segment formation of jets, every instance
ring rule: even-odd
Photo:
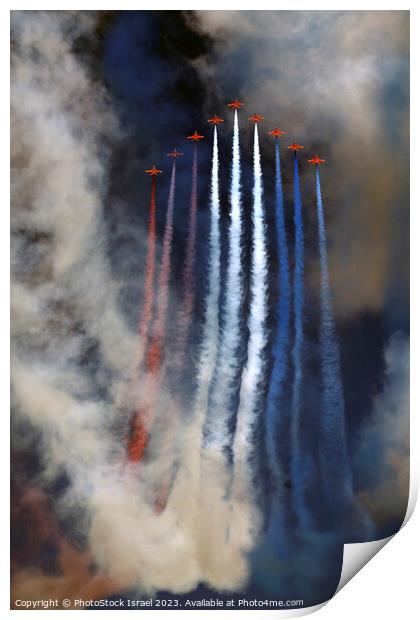
[[[226,105],[228,108],[234,111],[242,108],[245,104],[236,98]],[[277,139],[287,133],[276,126],[273,130],[266,132],[271,136]],[[317,166],[325,163],[325,160],[320,158],[318,155],[314,155],[311,159],[307,160],[310,164]],[[196,129],[193,134],[187,137],[187,139],[195,143],[197,143],[205,137],[199,134]],[[225,121],[215,114],[212,118],[208,119],[208,123],[209,123],[216,127]],[[255,113],[248,117],[250,121],[256,123],[261,122],[265,118],[261,115]],[[298,150],[305,148],[295,142],[287,146],[287,149],[293,151],[296,156]],[[144,171],[151,176],[156,176],[163,172],[157,169],[155,165],[150,169]],[[175,159],[184,155],[175,148],[172,152],[168,153],[167,156]]]

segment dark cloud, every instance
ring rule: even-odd
[[[322,174],[330,236],[330,259],[336,310],[341,316],[367,309],[394,312],[393,304],[398,304],[407,317],[408,275],[408,202],[409,54],[408,41],[409,13],[404,11],[197,11],[194,16],[202,31],[213,36],[217,42],[216,59],[199,59],[194,63],[204,80],[217,85],[217,91],[225,99],[239,92],[246,99],[248,111],[257,111],[265,114],[264,128],[279,125],[288,131],[288,140],[297,140],[306,146],[302,159],[318,150],[329,160]],[[307,212],[314,208],[314,201],[308,194],[304,201]]]
[[[407,340],[400,334],[395,334],[387,347],[386,356],[387,365],[384,391],[375,398],[371,421],[365,423],[359,436],[359,443],[356,454],[355,467],[358,471],[360,480],[359,495],[377,526],[381,537],[389,536],[398,528],[407,508],[410,470],[409,459],[409,348]]]

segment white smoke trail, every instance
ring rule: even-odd
[[[240,380],[240,367],[239,350],[243,335],[241,329],[241,312],[243,308],[244,283],[243,278],[242,240],[243,228],[241,186],[241,175],[238,113],[235,109],[234,118],[230,196],[230,219],[228,235],[228,260],[220,338],[215,371],[210,389],[209,404],[204,430],[204,436],[201,465],[200,521],[203,525],[198,539],[201,564],[208,582],[213,581],[224,564],[235,564],[239,579],[246,579],[247,566],[242,557],[242,548],[249,548],[247,524],[241,531],[241,535],[234,540],[226,541],[226,533],[231,517],[231,507],[227,496],[231,478],[231,473],[226,451],[231,447],[231,434],[229,423],[233,409],[233,399],[238,389]],[[211,541],[211,545],[205,544],[206,540]]]
[[[252,457],[253,437],[258,418],[258,409],[261,402],[262,390],[262,383],[265,369],[264,350],[267,343],[267,330],[266,326],[268,285],[267,276],[268,260],[266,242],[266,228],[264,219],[262,178],[257,123],[255,124],[254,141],[254,176],[252,220],[253,226],[253,231],[251,273],[251,291],[250,312],[248,321],[249,335],[247,361],[242,374],[239,406],[237,416],[237,422],[233,448],[234,466],[232,496],[235,500],[243,501],[251,496]]]
[[[210,247],[208,264],[209,282],[209,289],[207,298],[205,320],[201,352],[198,370],[198,387],[195,402],[195,416],[202,432],[207,409],[210,384],[216,365],[218,338],[219,329],[218,310],[220,290],[220,238],[219,221],[220,217],[219,174],[218,145],[217,127],[215,125],[214,134],[212,164],[210,210],[211,215],[210,230]]]
[[[240,314],[242,309],[244,285],[242,275],[243,271],[242,258],[242,239],[243,223],[241,209],[241,176],[238,115],[235,109],[232,154],[232,163],[230,197],[231,210],[230,215],[228,262],[226,282],[226,294],[224,303],[221,336],[217,359],[217,364],[210,393],[210,401],[208,414],[205,427],[206,449],[214,448],[218,451],[225,449],[229,444],[230,433],[228,427],[228,423],[231,412],[231,402],[239,381],[239,365],[238,352],[242,336],[240,326]]]
[[[249,564],[244,552],[251,548],[249,518],[252,509],[247,505],[243,513],[246,517],[238,519],[234,537],[226,542],[226,532],[231,519],[232,507],[226,496],[229,482],[229,470],[224,449],[228,444],[227,427],[231,409],[231,398],[236,389],[235,381],[239,371],[238,350],[242,335],[239,327],[243,293],[241,245],[242,227],[240,180],[239,130],[237,113],[235,111],[231,192],[231,220],[229,230],[229,259],[227,281],[227,294],[224,309],[224,327],[217,352],[215,347],[218,334],[218,298],[220,293],[219,196],[217,136],[216,131],[213,152],[211,208],[212,214],[209,266],[210,283],[203,345],[199,371],[199,383],[195,405],[196,420],[183,432],[188,433],[185,440],[182,463],[167,507],[178,515],[178,521],[195,541],[195,555],[204,581],[219,590],[235,590],[244,586],[249,575]],[[203,438],[203,422],[207,440],[201,449]],[[209,384],[213,370],[213,385]]]

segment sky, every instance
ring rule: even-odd
[[[316,152],[327,161],[320,171],[327,222],[331,289],[340,347],[348,443],[356,494],[380,538],[396,531],[404,518],[408,487],[409,183],[409,12],[400,11],[226,11],[44,12],[14,11],[12,17],[12,464],[14,538],[13,581],[16,593],[29,597],[67,586],[80,570],[87,571],[86,590],[91,596],[110,595],[133,589],[201,593],[217,586],[217,577],[207,576],[207,586],[190,559],[189,542],[171,541],[174,524],[169,514],[158,527],[139,502],[132,501],[133,481],[121,486],[121,471],[112,464],[124,460],[125,417],[122,397],[135,350],[138,315],[142,305],[150,181],[143,171],[154,163],[165,172],[157,184],[157,238],[160,257],[171,167],[166,154],[176,146],[185,156],[178,162],[171,278],[171,305],[176,309],[182,296],[182,270],[190,202],[192,149],[185,136],[196,129],[206,137],[199,147],[196,277],[197,293],[189,344],[193,359],[198,347],[205,310],[208,245],[211,132],[206,120],[216,112],[226,120],[219,132],[223,280],[226,275],[229,214],[228,191],[232,121],[225,104],[236,96],[246,102],[240,121],[246,239],[251,234],[252,128],[246,117],[253,112],[264,114],[260,138],[265,210],[270,248],[268,326],[275,326],[276,271],[278,258],[274,246],[274,145],[265,132],[277,125],[287,131],[286,142],[298,141],[305,149],[300,159],[305,235],[305,258],[307,362],[306,403],[317,394],[317,333],[319,318],[319,277],[314,173],[305,160]],[[312,603],[334,591],[341,564],[341,548],[312,538],[296,561],[296,579],[290,588]],[[261,596],[277,586],[263,568],[266,557],[247,553],[248,580],[226,570],[232,583]],[[294,239],[292,157],[281,147],[287,232]],[[138,558],[124,536],[138,521],[159,545],[149,547],[138,534]],[[328,557],[328,570],[312,592],[308,585],[319,557]],[[184,549],[185,578],[178,583],[179,548]],[[194,378],[187,364],[186,393],[193,392]],[[36,515],[33,535],[25,535],[26,521]],[[167,564],[156,561],[156,548],[168,552]],[[172,401],[169,383],[162,391],[165,402]],[[105,545],[108,531],[114,532],[115,544]],[[100,576],[85,567],[93,559]],[[245,251],[246,265],[251,259],[249,243]]]

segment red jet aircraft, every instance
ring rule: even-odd
[[[251,122],[257,123],[265,119],[264,118],[262,115],[261,115],[254,113],[254,114],[249,117],[248,117]]]
[[[179,153],[175,147],[174,150],[166,155],[168,156],[175,159],[183,156],[183,153],[180,152]]]
[[[317,166],[320,164],[326,163],[325,162],[325,160],[318,157],[318,155],[315,155],[312,159],[308,160],[308,163],[312,164],[316,166]]]
[[[203,136],[198,134],[196,130],[195,131],[193,135],[187,137],[188,140],[193,140],[191,141],[197,142],[205,137]]]
[[[151,169],[144,171],[147,173],[151,176],[156,176],[160,173],[162,173],[162,171],[158,169],[157,169],[155,165],[153,165]]]
[[[296,143],[292,143],[294,144],[288,146],[287,148],[290,150],[294,150],[295,154],[298,152],[296,151],[304,148],[304,147]]]
[[[276,127],[274,130],[268,132],[267,131],[268,135],[272,136],[276,138],[280,137],[281,135],[285,135],[286,133],[287,132],[283,131]]]
[[[245,105],[244,104],[244,103],[239,101],[236,98],[226,106],[233,110],[237,110]]]
[[[208,122],[213,125],[218,125],[224,122],[224,120],[220,118],[216,115],[215,115],[210,119],[208,119]]]

